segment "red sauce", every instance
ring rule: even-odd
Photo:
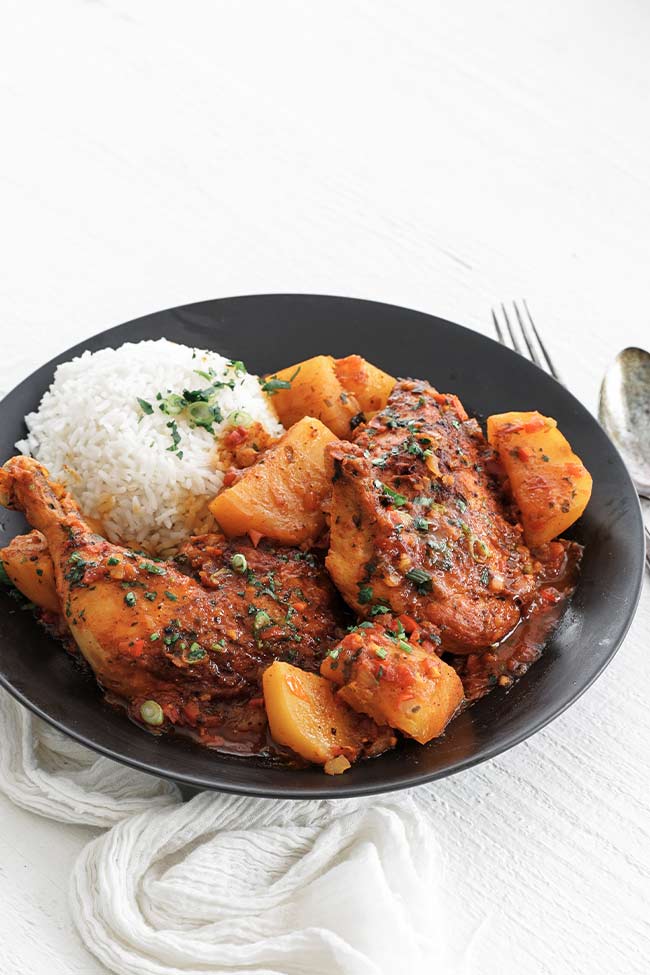
[[[521,677],[540,656],[564,613],[567,603],[575,589],[583,548],[574,542],[553,542],[536,554],[543,567],[540,584],[532,601],[523,611],[520,623],[504,640],[480,653],[463,656],[451,656],[448,661],[461,677],[468,705],[481,698],[496,686],[510,687],[517,678]]]

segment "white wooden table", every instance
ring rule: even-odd
[[[535,5],[511,0],[270,2],[127,0],[5,2],[0,35],[0,259],[0,389],[7,390],[41,362],[91,333],[156,309],[205,298],[254,292],[303,291],[368,297],[420,308],[488,332],[491,303],[526,295],[572,390],[594,410],[601,373],[624,344],[650,344],[650,129],[648,122],[650,7],[641,0],[553,0]],[[650,597],[647,582],[642,606],[624,647],[595,687],[551,727],[495,761],[438,784],[439,836],[446,849],[448,900],[467,931],[475,931],[465,964],[468,975],[631,975],[649,970],[650,718],[648,710]],[[77,941],[66,905],[67,873],[92,831],[44,821],[0,799],[0,970],[35,975],[96,975],[104,970]]]

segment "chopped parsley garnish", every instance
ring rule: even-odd
[[[139,397],[138,396],[137,401],[144,415],[151,415],[153,412],[153,406],[147,401]]]
[[[295,371],[288,380],[279,379],[276,375],[272,376],[265,380],[260,380],[261,387],[263,391],[270,395],[274,395],[277,391],[281,390],[290,389],[302,366],[298,366]]]
[[[189,652],[186,659],[190,662],[194,662],[202,659],[206,656],[206,652],[197,642],[193,642],[190,647]]]
[[[408,503],[408,499],[403,495],[391,488],[387,485],[380,481],[375,481],[375,487],[381,490],[384,496],[390,499],[390,502],[396,507],[402,507]]]
[[[413,523],[416,530],[420,532],[424,533],[428,532],[429,528],[429,523],[427,519],[422,517],[415,518]]]
[[[114,556],[112,556],[108,558],[107,563],[109,566],[114,566],[120,563],[120,559]]]
[[[153,632],[155,633],[151,633],[149,638],[151,642],[154,642],[160,639],[160,634],[157,632]]]
[[[181,436],[178,430],[177,423],[173,420],[167,423],[166,426],[170,429],[172,442],[171,446],[166,449],[172,453],[178,450],[178,445],[181,440]]]
[[[418,568],[412,568],[406,574],[406,578],[415,584],[418,590],[418,592],[422,594],[431,591],[432,585],[432,577],[426,570]]]
[[[130,607],[136,606],[136,596],[133,592],[129,591],[129,592],[125,594],[124,599],[125,603]]]
[[[155,601],[157,593],[150,591],[145,591],[143,595],[146,600],[151,601]]]
[[[375,616],[383,614],[387,614],[391,612],[390,608],[382,605],[375,605],[370,609],[369,614],[371,616]]]
[[[160,566],[155,565],[150,562],[144,562],[139,567],[140,569],[154,575],[166,575],[166,570]],[[110,565],[110,559],[109,562]]]
[[[164,595],[171,601],[177,601],[178,597],[173,593],[169,591],[164,591]]]
[[[371,586],[367,585],[361,585],[359,588],[358,598],[358,602],[363,605],[369,603],[372,599],[373,595],[373,591]]]

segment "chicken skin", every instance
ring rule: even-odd
[[[60,612],[74,640],[104,689],[126,706],[132,718],[155,726],[188,726],[208,744],[257,737],[251,751],[259,750],[266,726],[260,687],[263,670],[275,659],[288,660],[316,672],[327,650],[342,634],[341,604],[317,557],[288,549],[278,552],[262,545],[257,549],[242,540],[227,542],[219,535],[194,540],[176,564],[158,561],[108,542],[91,530],[68,495],[49,481],[47,471],[31,458],[15,457],[0,470],[0,503],[21,510],[45,539],[53,567]]]
[[[424,382],[404,380],[397,383],[384,410],[354,432],[354,443],[338,442],[329,446],[333,485],[330,516],[330,548],[325,564],[346,601],[361,615],[373,617],[387,608],[398,614],[407,614],[431,633],[444,650],[471,654],[504,638],[519,622],[522,608],[535,592],[534,565],[518,524],[510,520],[498,480],[489,472],[496,469],[495,456],[475,420],[470,420],[456,396],[441,394]]]

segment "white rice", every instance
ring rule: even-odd
[[[45,465],[54,478],[64,483],[78,502],[84,514],[99,521],[107,538],[157,554],[170,554],[192,533],[213,527],[206,505],[222,487],[224,473],[218,466],[217,443],[231,413],[242,409],[274,436],[283,430],[256,377],[235,370],[229,360],[214,352],[197,350],[162,339],[136,343],[85,354],[59,366],[50,389],[44,395],[38,410],[25,418],[29,436],[15,445],[23,453],[29,453]],[[173,417],[161,412],[156,395],[206,388],[213,381],[235,382],[234,388],[219,389],[218,405],[225,419],[214,427],[216,437],[201,427],[191,427],[185,412]],[[170,421],[175,420],[181,439],[176,453],[167,449],[172,445]],[[146,415],[138,402],[138,397],[153,405],[153,413]],[[207,381],[196,373],[213,369],[216,379]]]

